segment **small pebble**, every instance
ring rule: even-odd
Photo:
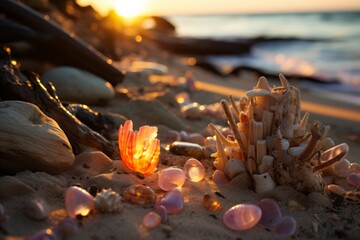
[[[164,143],[172,143],[176,141],[180,141],[180,133],[177,131],[173,130],[169,130],[166,134],[164,139]]]
[[[33,200],[26,206],[25,211],[26,215],[35,220],[41,221],[46,219],[47,218],[49,214],[49,210],[47,205],[44,201],[39,199],[34,199],[36,200]]]
[[[224,224],[229,228],[236,231],[240,231],[249,229],[253,227],[258,223],[261,218],[262,213],[260,208],[258,206],[251,204],[239,204],[234,206],[225,212],[223,219]]]
[[[197,159],[191,158],[189,159],[188,159],[184,165],[184,171],[187,178],[188,179],[193,182],[198,182],[202,180],[205,176],[205,169],[201,162],[200,163]]]
[[[277,203],[273,199],[265,198],[260,201],[258,205],[260,208],[262,212],[262,217],[261,215],[260,223],[267,227],[271,227],[275,225],[282,217],[282,215],[279,207]]]
[[[163,170],[159,173],[158,180],[158,184],[161,189],[165,191],[169,191],[173,189],[178,187],[182,187],[185,182],[186,176],[183,170],[179,168],[175,167],[170,167]]]
[[[352,163],[349,165],[349,169],[350,173],[354,173],[360,175],[360,164],[356,163]]]
[[[176,188],[171,191],[167,193],[163,199],[161,199],[160,204],[164,206],[167,210],[168,214],[176,214],[182,211],[182,210],[184,206],[184,202],[183,195],[180,189]]]
[[[343,188],[338,185],[334,184],[331,184],[326,186],[326,190],[330,192],[332,194],[339,196],[343,196],[347,193],[346,192]]]
[[[155,212],[151,211],[144,216],[143,221],[143,225],[147,228],[154,228],[158,226],[161,222],[161,216]]]
[[[224,172],[219,170],[215,170],[212,176],[212,178],[215,183],[215,184],[219,185],[223,185],[229,183],[230,180],[229,179],[225,174]]]
[[[347,183],[351,185],[353,185],[357,187],[359,187],[360,185],[360,176],[354,173],[351,173],[347,176],[346,181]]]
[[[155,204],[153,211],[160,215],[161,219],[161,223],[167,223],[168,221],[168,215],[167,210],[163,205],[159,205]]]
[[[285,216],[287,217],[282,218],[275,226],[274,230],[273,230],[276,235],[280,237],[286,237],[290,236],[294,234],[296,230],[296,222],[294,218],[289,216]]]
[[[197,144],[185,142],[173,142],[170,146],[170,152],[177,155],[182,155],[192,157],[198,159],[200,159],[203,155],[204,150],[203,147]]]
[[[86,216],[93,210],[94,210],[95,204],[95,200],[93,196],[89,193],[83,189],[75,186],[72,186],[67,189],[65,193],[65,205],[67,212],[71,218],[75,218],[77,215]]]
[[[154,205],[154,204],[156,200],[156,195],[153,189],[150,188],[150,187],[139,184],[135,184],[130,186],[125,189],[122,195],[125,201],[129,202],[132,204],[145,206]]]
[[[204,141],[205,139],[203,135],[198,133],[193,133],[189,135],[188,140],[188,141],[192,143],[199,144],[201,146],[205,145],[204,144]]]
[[[73,235],[78,231],[78,227],[77,222],[73,219],[69,218],[65,218],[57,224],[54,228],[54,232],[59,236],[63,239],[67,238]]]
[[[222,209],[222,205],[221,203],[216,196],[215,196],[211,194],[207,193],[205,194],[204,195],[202,205],[205,209],[211,212],[216,212],[221,210]]]

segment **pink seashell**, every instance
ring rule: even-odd
[[[219,170],[215,170],[212,176],[213,181],[218,185],[222,185],[226,184],[230,181],[228,177],[226,176],[224,172]]]
[[[168,220],[168,216],[167,209],[162,205],[155,205],[153,211],[160,215],[161,219],[162,224],[163,223],[166,223]]]
[[[131,120],[127,120],[124,125],[125,126],[121,125],[119,129],[118,140],[120,155],[123,162],[126,167],[133,171],[138,172],[145,174],[149,174],[154,172],[158,163],[160,152],[160,141],[156,138],[157,134],[157,127],[144,126],[140,127],[139,132],[133,131],[133,124]]]
[[[354,173],[360,175],[360,164],[356,163],[351,163],[349,167],[349,169],[350,173]]]
[[[287,216],[283,218],[275,225],[275,226],[274,230],[273,230],[276,235],[280,237],[286,237],[290,236],[294,234],[296,230],[296,222],[294,218],[292,217]]]
[[[201,162],[194,158],[189,158],[184,165],[184,171],[187,178],[193,182],[198,182],[202,180],[205,176],[205,169]]]
[[[176,214],[183,210],[184,204],[183,195],[180,189],[176,188],[171,191],[167,193],[163,199],[161,199],[160,204],[164,206],[166,209],[168,214]]]
[[[84,216],[89,215],[90,211],[94,210],[95,204],[95,200],[93,196],[89,193],[83,189],[75,186],[74,186],[67,188],[65,195],[65,205],[67,212],[68,213],[70,217],[74,218],[78,215]]]
[[[354,173],[350,173],[347,177],[346,180],[348,184],[353,185],[357,187],[359,187],[360,185],[360,176]]]
[[[249,229],[253,227],[258,223],[261,218],[262,213],[260,208],[258,206],[251,204],[239,204],[234,206],[225,212],[223,219],[224,224],[229,228],[236,231],[240,231]]]
[[[161,216],[155,212],[151,211],[144,216],[143,221],[143,225],[148,228],[154,228],[158,226],[161,222]]]
[[[169,191],[173,189],[178,187],[182,187],[185,182],[186,177],[184,172],[180,168],[174,167],[170,167],[163,170],[159,173],[158,182],[159,187],[163,190],[165,191]]]
[[[282,215],[279,207],[277,203],[272,199],[264,198],[266,199],[262,199],[258,205],[260,208],[262,212],[262,217],[261,215],[260,223],[267,227],[271,227],[275,225],[282,217]]]

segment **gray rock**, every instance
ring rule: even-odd
[[[43,82],[52,82],[56,89],[57,93],[59,97],[62,101],[66,101],[87,104],[95,104],[101,102],[107,101],[112,99],[115,95],[114,90],[111,84],[93,74],[76,68],[63,66],[55,68],[43,74],[41,80]]]
[[[47,116],[36,106],[29,103],[18,101],[2,101],[0,105],[0,172],[18,172],[23,170],[42,171],[53,173],[59,173],[68,169],[73,163],[75,158],[70,144],[65,134],[61,129],[55,120]]]

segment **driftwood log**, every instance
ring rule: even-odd
[[[61,65],[68,65],[83,69],[93,73],[105,79],[113,85],[120,83],[125,75],[111,64],[112,60],[107,58],[95,49],[77,37],[69,34],[53,21],[47,20],[43,15],[23,4],[17,1],[9,0],[0,0],[0,13],[4,14],[7,18],[12,19],[28,28],[22,27],[17,24],[2,20],[0,24],[1,28],[0,33],[7,31],[4,37],[11,38],[6,40],[12,40],[11,37],[23,38],[23,40],[28,40],[37,42],[36,47],[39,55],[46,55],[46,60]]]
[[[37,75],[33,73],[28,74],[26,83],[20,83],[19,78],[18,71],[12,63],[9,48],[2,48],[0,51],[0,100],[18,100],[32,103],[36,105],[48,116],[54,119],[65,133],[70,142],[75,154],[77,154],[90,147],[95,148],[110,156],[114,151],[114,147],[112,143],[96,132],[91,129],[80,121],[68,111],[66,109],[62,104],[56,94],[54,87],[50,84],[45,87],[40,81]]]

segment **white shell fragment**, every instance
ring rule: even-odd
[[[231,179],[238,175],[239,174],[246,171],[245,165],[244,162],[239,159],[235,158],[231,158],[233,159],[228,160],[226,164],[225,163],[225,167],[224,171],[227,176]]]
[[[268,172],[266,172],[262,174],[254,174],[253,177],[255,185],[255,191],[256,193],[260,193],[271,190],[272,189],[276,186],[276,184]]]

